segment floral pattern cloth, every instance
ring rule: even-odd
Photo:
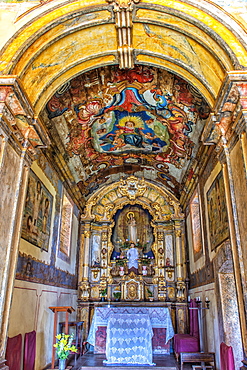
[[[152,366],[155,365],[152,361],[152,340],[153,332],[149,316],[145,314],[112,314],[109,319],[107,327],[106,356],[106,361],[103,362],[107,365],[111,365],[115,364],[122,365],[148,365]]]
[[[166,328],[166,344],[174,335],[174,331],[170,314],[169,308],[165,307],[96,307],[87,340],[92,346],[95,346],[95,334],[99,326],[107,326],[110,316],[114,314],[137,314],[141,315],[145,314],[149,316],[151,323],[152,328]]]

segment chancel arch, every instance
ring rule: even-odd
[[[0,303],[0,369],[5,368],[4,356],[7,337],[37,329],[40,356],[36,365],[37,370],[47,367],[51,359],[51,340],[52,314],[46,307],[71,303],[77,308],[77,319],[84,321],[84,341],[87,337],[93,308],[106,305],[100,302],[103,297],[119,306],[158,306],[170,309],[175,333],[188,333],[188,295],[212,301],[203,319],[207,327],[205,334],[205,348],[216,353],[216,369],[220,368],[219,344],[221,340],[234,347],[238,368],[243,358],[247,359],[246,317],[247,305],[246,270],[246,183],[247,143],[246,132],[247,84],[246,13],[238,2],[231,0],[150,0],[84,0],[44,0],[25,1],[12,0],[1,3],[1,22],[5,31],[0,34],[0,161],[2,221],[0,283],[3,299]],[[229,330],[228,314],[237,319],[238,335]],[[43,199],[38,192],[36,201],[34,182],[42,182]],[[23,228],[20,223],[29,216],[34,218]],[[45,208],[45,197],[50,199],[51,208]],[[67,214],[64,193],[70,210]],[[234,304],[228,305],[227,299],[232,299]]]

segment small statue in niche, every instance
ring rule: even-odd
[[[167,267],[170,266],[171,266],[170,259],[168,256],[166,259],[166,263],[165,263]]]
[[[100,267],[100,261],[98,257],[97,257],[96,261],[93,261],[93,265],[91,266],[96,267]]]
[[[127,220],[128,228],[128,237],[131,242],[132,240],[134,244],[135,243],[137,242],[137,226],[135,217],[134,212],[128,212],[127,216],[128,222]]]
[[[99,264],[100,258],[100,235],[96,234],[94,234],[93,237],[92,245],[92,249],[91,262],[92,266],[97,267],[95,266],[100,266],[100,262]]]
[[[138,250],[135,246],[135,243],[133,242],[131,242],[130,247],[130,249],[128,250],[126,255],[128,260],[128,270],[131,271],[135,272],[137,275],[138,271]]]

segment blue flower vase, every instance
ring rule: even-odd
[[[66,366],[66,359],[59,359],[59,370],[65,370]]]

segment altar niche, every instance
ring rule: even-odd
[[[112,239],[113,251],[110,258],[112,267],[111,270],[111,275],[114,277],[127,275],[133,272],[137,275],[150,276],[154,275],[154,263],[155,257],[152,248],[154,239],[153,236],[153,229],[151,225],[151,216],[148,211],[137,205],[134,206],[128,205],[122,209],[117,211],[114,217],[115,225],[113,229]]]

